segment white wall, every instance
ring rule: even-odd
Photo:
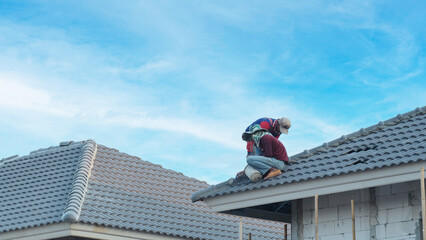
[[[369,239],[380,240],[420,240],[421,228],[420,224],[421,212],[420,181],[409,182],[377,187],[373,189],[364,189],[322,196],[319,196],[319,209],[318,220],[319,238],[322,240],[340,240],[345,239],[352,240],[352,227],[351,200],[355,201],[355,219],[356,239],[363,240]],[[311,240],[315,239],[314,198],[303,199],[303,227],[304,239]]]

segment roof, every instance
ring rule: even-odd
[[[426,106],[404,114],[399,114],[395,117],[367,128],[362,128],[358,131],[322,145],[295,155],[290,158],[291,166],[286,172],[276,177],[256,183],[251,182],[247,177],[237,180],[232,178],[224,182],[196,192],[192,196],[192,201],[207,200],[213,199],[218,197],[250,192],[280,186],[289,188],[292,184],[323,180],[327,180],[338,176],[351,175],[368,172],[421,162],[426,161]],[[293,195],[287,199],[298,199],[301,195]],[[255,204],[249,202],[247,206]],[[285,193],[289,195],[290,189]],[[326,181],[328,185],[331,181]]]
[[[240,218],[212,212],[204,203],[191,204],[190,197],[193,192],[209,187],[206,183],[141,159],[98,144],[91,140],[77,142],[64,142],[56,146],[34,151],[26,156],[0,159],[0,230],[0,234],[58,223],[76,223],[155,234],[172,237],[196,239],[238,239]],[[256,219],[244,218],[244,233],[251,232],[255,239],[281,239],[283,224],[270,221],[260,221]]]

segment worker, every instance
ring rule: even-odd
[[[255,124],[259,124],[262,129],[266,129],[270,133],[277,139],[280,137],[281,133],[288,134],[288,131],[291,126],[291,123],[289,119],[285,117],[280,118],[276,119],[265,117],[257,120],[247,127],[245,131],[249,131],[249,128]],[[247,141],[247,158],[248,156],[257,155],[261,155],[258,148],[255,147],[253,141],[248,141],[243,138],[243,140]]]
[[[265,129],[261,128],[259,124],[254,124],[249,127],[248,131],[244,132],[242,136],[243,140],[248,141],[253,141],[255,147],[259,148],[261,152],[261,155],[251,155],[247,157],[247,164],[260,172],[265,180],[276,176],[287,170],[290,164],[286,150],[283,144],[275,137],[269,132]]]

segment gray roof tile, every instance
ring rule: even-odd
[[[295,155],[290,158],[292,163],[288,171],[274,178],[264,181],[253,183],[247,178],[243,178],[238,180],[231,179],[216,186],[212,186],[194,193],[191,198],[193,202],[217,196],[247,191],[279,185],[341,175],[356,172],[371,171],[371,170],[411,163],[426,160],[426,150],[425,146],[426,138],[426,106],[401,115],[400,113],[396,117],[372,126],[342,137],[314,148]]]
[[[0,232],[10,231],[25,228],[59,222],[62,212],[65,207],[75,170],[83,144],[79,143],[65,147],[50,149],[45,149],[32,152],[30,155],[6,161],[0,166],[0,207]]]
[[[0,233],[65,221],[99,225],[116,228],[194,239],[238,239],[239,217],[214,213],[203,203],[191,203],[190,197],[193,192],[209,187],[206,183],[129,155],[101,145],[97,145],[93,140],[79,142],[63,142],[58,146],[41,149],[32,152],[27,156],[4,159],[0,162],[0,195]],[[251,232],[255,239],[282,239],[283,224],[274,222],[245,218],[244,223],[245,233]]]

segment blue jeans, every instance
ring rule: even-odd
[[[265,175],[270,168],[273,167],[278,169],[284,172],[285,171],[290,167],[287,165],[282,161],[278,160],[274,158],[261,156],[248,156],[247,159],[247,164],[259,171],[262,175]]]

